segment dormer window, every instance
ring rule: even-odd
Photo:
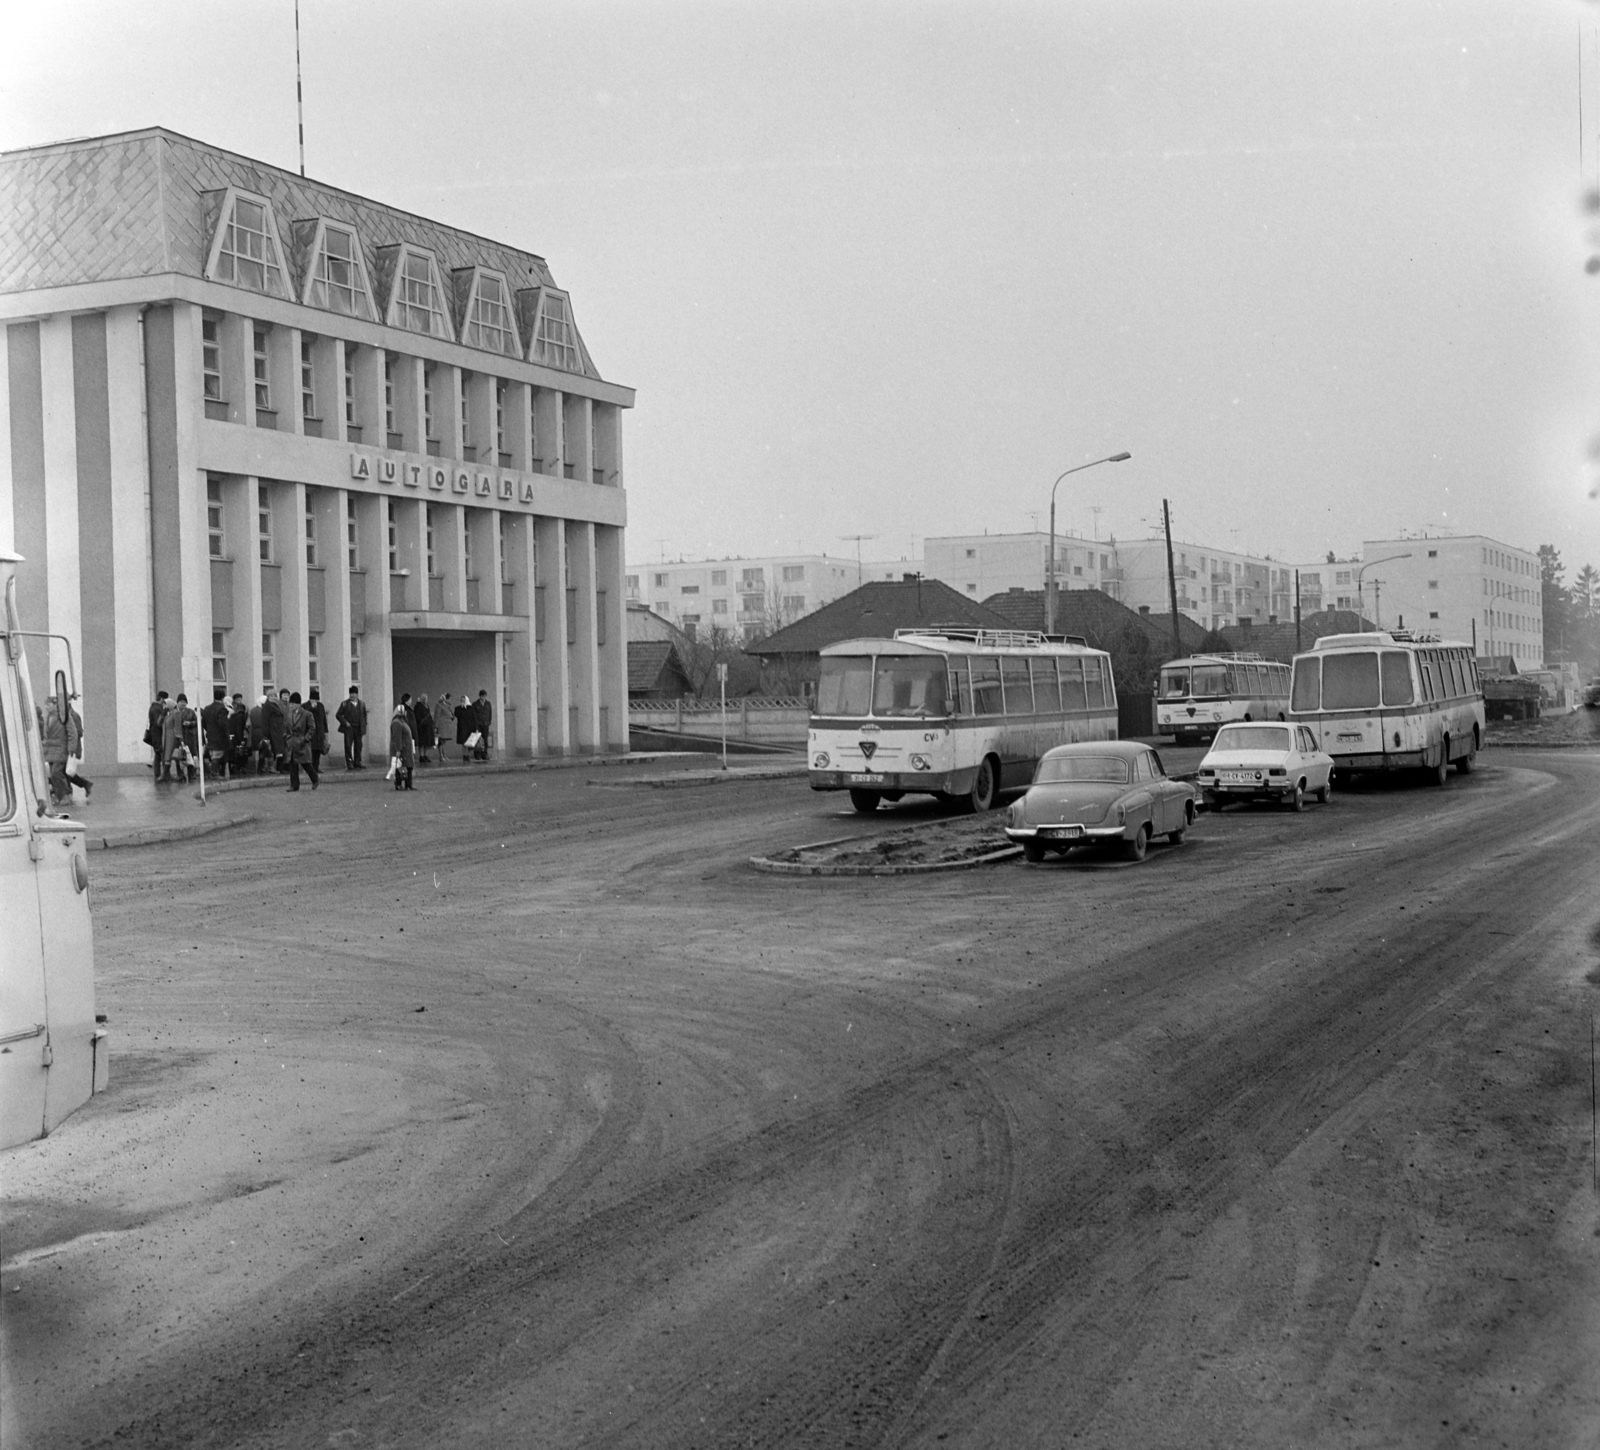
[[[438,268],[432,253],[406,244],[398,248],[386,322],[391,326],[418,333],[454,340],[449,320],[444,308],[443,288]]]
[[[500,274],[481,268],[473,268],[464,309],[461,341],[466,345],[517,358],[522,356],[521,346],[512,315],[509,289]]]
[[[354,230],[326,220],[318,220],[312,242],[302,301],[307,305],[350,316],[371,320],[375,319],[376,313],[358,238]],[[296,223],[296,238],[303,238],[302,223]]]
[[[569,371],[581,371],[575,329],[572,324],[569,305],[566,297],[549,289],[544,289],[539,301],[533,347],[533,361]]]
[[[208,278],[284,298],[289,298],[282,249],[270,203],[264,199],[230,187],[224,194],[206,274]]]

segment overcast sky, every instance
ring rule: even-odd
[[[541,253],[573,298],[577,322],[603,376],[639,390],[625,427],[630,559],[815,550],[896,559],[931,535],[1045,527],[1051,482],[1063,469],[1126,448],[1133,461],[1090,469],[1060,485],[1058,526],[1085,534],[1143,536],[1169,497],[1181,538],[1303,562],[1410,529],[1476,532],[1600,565],[1600,508],[1586,451],[1600,429],[1600,275],[1589,276],[1580,195],[1600,177],[1600,9],[1577,0],[1063,0],[1050,4],[482,4],[301,0],[307,175]],[[158,125],[291,169],[296,166],[292,1],[12,4],[0,69],[0,147]]]

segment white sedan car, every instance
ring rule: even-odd
[[[1217,810],[1233,799],[1268,799],[1281,801],[1294,811],[1302,810],[1305,795],[1313,793],[1323,805],[1331,798],[1333,758],[1319,748],[1309,728],[1287,723],[1239,723],[1220,728],[1198,771],[1198,783],[1208,805]]]

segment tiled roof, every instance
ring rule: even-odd
[[[1299,649],[1310,650],[1317,640],[1329,635],[1371,631],[1376,627],[1356,612],[1345,610],[1329,610],[1303,614],[1300,635],[1302,643],[1297,650],[1295,625],[1292,619],[1274,624],[1243,627],[1231,626],[1220,631],[1230,650],[1259,653],[1266,659],[1290,663]]]
[[[369,277],[377,279],[376,249],[405,241],[434,252],[448,287],[451,271],[480,264],[503,272],[513,290],[557,286],[543,258],[299,176],[159,128],[0,154],[0,293],[143,276],[168,271],[201,278],[212,236],[206,220],[219,192],[232,185],[269,199],[288,251],[293,223],[322,216],[354,227],[363,245]],[[579,353],[586,376],[600,377],[579,338]],[[297,297],[304,274],[296,274],[293,286]]]
[[[757,643],[746,647],[747,653],[764,657],[817,653],[825,646],[849,638],[891,638],[896,629],[943,624],[967,625],[996,629],[1014,628],[1005,618],[937,580],[869,582]]]
[[[674,694],[682,693],[689,683],[678,657],[675,644],[667,640],[630,640],[627,645],[628,693],[632,695],[651,692],[662,687],[664,681]]]
[[[1055,626],[1057,633],[1082,637],[1094,648],[1111,649],[1120,642],[1120,636],[1130,627],[1147,638],[1150,646],[1164,658],[1171,656],[1172,634],[1170,613],[1144,615],[1132,610],[1098,589],[1072,589],[1058,593]],[[1045,621],[1044,591],[1015,589],[984,599],[984,606],[1006,617],[1012,628],[1043,630]],[[1198,650],[1207,632],[1187,617],[1180,615],[1180,636],[1186,650]]]

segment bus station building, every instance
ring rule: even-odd
[[[627,741],[622,418],[634,391],[602,379],[577,330],[572,303],[542,258],[158,128],[8,152],[0,160],[0,544],[24,556],[18,591],[24,621],[72,641],[90,772],[147,763],[146,711],[157,688],[204,703],[218,685],[253,702],[268,689],[319,690],[330,709],[356,683],[379,729],[400,694],[490,693],[497,748],[521,755],[624,751]]]

